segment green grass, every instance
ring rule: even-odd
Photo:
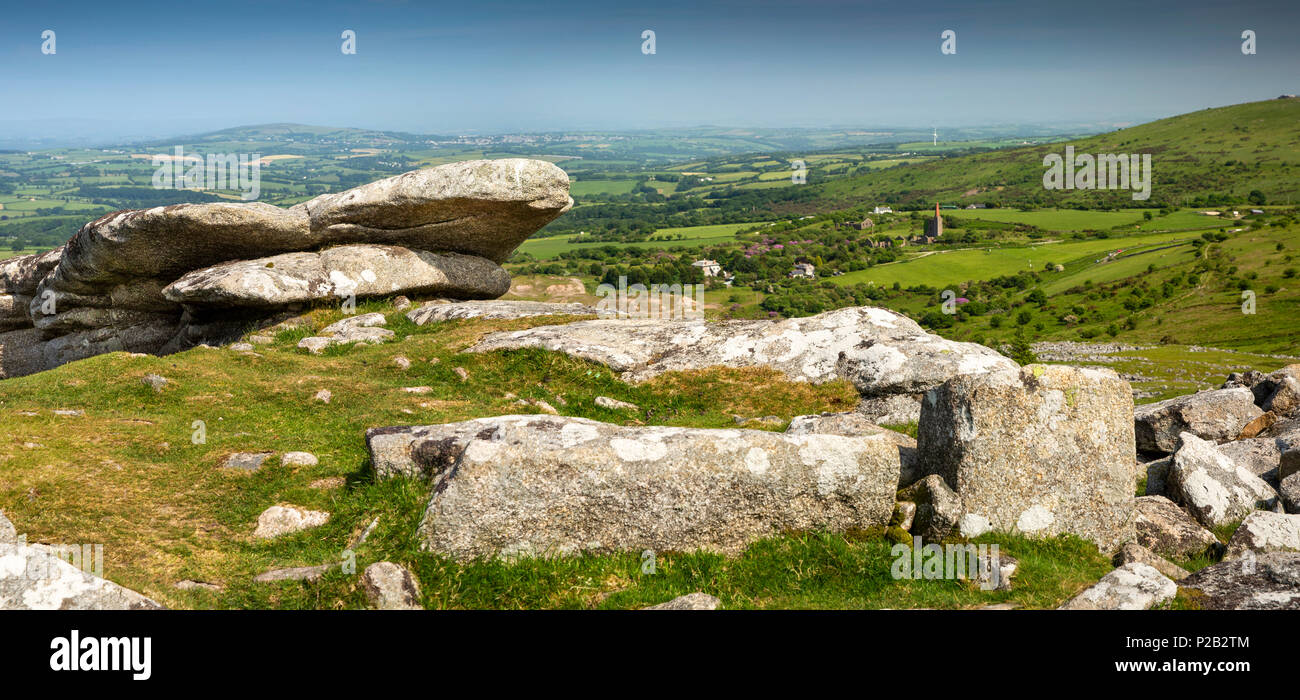
[[[1049,230],[1060,231],[1108,230],[1116,226],[1134,224],[1142,220],[1142,210],[1103,211],[1060,209],[1048,209],[1029,211],[1021,211],[1014,209],[984,209],[982,210],[964,210],[952,211],[951,214],[963,219],[977,219],[1010,223],[1026,224]]]
[[[666,249],[675,247],[696,248],[734,241],[736,231],[759,225],[759,223],[743,223],[667,228],[659,229],[645,241],[631,243],[611,242],[569,242],[570,236],[565,235],[542,238],[533,238],[526,241],[518,248],[519,252],[530,254],[539,260],[552,259],[565,252],[580,249],[612,245],[623,247],[658,249]],[[682,236],[682,240],[677,240],[676,236]]]
[[[1210,191],[1243,197],[1256,188],[1267,194],[1270,203],[1297,203],[1300,199],[1300,178],[1295,177],[1300,163],[1300,134],[1297,130],[1300,99],[1263,101],[1203,110],[1069,142],[1078,153],[1151,154],[1154,174],[1149,204],[1184,206],[1187,200]],[[1066,143],[1061,142],[1006,149],[871,172],[815,185],[819,208],[844,208],[871,201],[968,203],[992,199],[1007,202],[1032,202],[1040,206],[1104,208],[1126,208],[1135,206],[1130,191],[1068,190],[1045,191],[1042,184],[1044,156],[1049,153],[1063,154]],[[930,144],[908,144],[908,149],[923,150]]]
[[[595,179],[589,180],[572,181],[570,188],[570,192],[575,198],[587,195],[598,194],[629,194],[636,185],[636,180],[599,180]]]
[[[390,560],[411,566],[422,583],[427,608],[634,608],[700,589],[718,596],[731,608],[971,607],[998,601],[1027,607],[1054,607],[1110,568],[1092,546],[1069,538],[1035,541],[997,536],[1003,552],[1020,558],[1023,567],[1012,593],[991,593],[958,581],[893,581],[889,540],[881,534],[788,533],[755,543],[737,558],[690,552],[660,554],[655,575],[642,575],[637,553],[558,559],[457,563],[420,551],[415,533],[428,497],[428,484],[405,479],[375,480],[364,446],[364,429],[377,426],[434,423],[521,412],[509,395],[548,400],[564,414],[620,423],[734,428],[733,415],[791,417],[799,414],[852,409],[858,395],[846,381],[816,386],[790,382],[770,370],[719,370],[671,374],[641,385],[625,385],[602,366],[543,351],[457,354],[487,330],[523,328],[555,321],[552,317],[508,322],[460,321],[417,327],[382,302],[365,302],[357,312],[384,311],[400,339],[384,345],[337,348],[313,357],[294,347],[299,338],[340,317],[336,310],[313,311],[305,328],[281,332],[254,356],[220,349],[196,349],[166,357],[99,356],[35,375],[0,382],[0,463],[0,504],[30,541],[104,543],[105,576],[175,608],[364,608],[358,575],[371,561]],[[326,526],[267,542],[250,537],[259,512],[279,502],[328,511],[333,515]],[[283,466],[275,456],[257,473],[232,473],[217,466],[229,452],[309,450],[321,460],[316,467]],[[269,568],[340,564],[315,583],[257,584],[251,578]],[[346,570],[348,544],[376,517],[380,523],[368,541],[353,551],[355,569]],[[640,405],[636,416],[597,407],[598,394]],[[221,584],[222,593],[176,590],[174,583],[185,578]],[[159,394],[139,381],[149,372],[172,380]],[[313,481],[341,476],[340,488],[313,488]],[[194,421],[206,423],[206,442],[193,443]],[[311,399],[320,388],[334,392],[328,407]],[[402,372],[390,360],[400,353],[411,360],[412,368]],[[401,386],[433,386],[431,394],[407,395]],[[63,408],[81,409],[84,416],[55,416]],[[455,367],[469,371],[469,382],[460,382]]]
[[[1186,233],[1163,233],[1117,238],[1056,242],[1024,246],[959,249],[953,250],[938,249],[923,257],[918,253],[903,261],[881,265],[835,277],[830,281],[842,285],[870,282],[879,285],[891,285],[896,282],[905,286],[954,284],[968,280],[985,280],[1026,271],[1040,271],[1049,262],[1059,264],[1082,257],[1099,258],[1119,248],[1129,249],[1158,244],[1164,244],[1188,238]]]

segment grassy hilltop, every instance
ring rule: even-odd
[[[1154,178],[1149,206],[1183,206],[1198,198],[1206,199],[1225,195],[1245,198],[1253,190],[1268,192],[1270,202],[1300,204],[1300,99],[1279,99],[1203,110],[1074,141],[1003,150],[895,168],[822,184],[818,205],[847,206],[862,198],[901,203],[942,201],[962,204],[990,200],[1044,206],[1102,208],[1135,206],[1128,191],[1045,191],[1042,186],[1044,155],[1063,152],[1068,143],[1080,154],[1152,154]]]
[[[416,327],[385,302],[369,302],[358,312],[384,311],[399,339],[384,345],[331,349],[318,358],[294,347],[301,337],[342,316],[336,309],[312,312],[310,325],[280,334],[253,354],[202,348],[166,357],[135,357],[116,352],[0,384],[0,504],[31,542],[103,542],[105,577],[178,608],[365,608],[358,572],[371,562],[387,560],[409,565],[421,581],[425,606],[432,608],[631,608],[654,604],[701,589],[719,596],[728,608],[969,607],[1004,601],[1027,607],[1055,607],[1111,568],[1091,544],[1071,538],[1034,541],[1000,535],[984,538],[1023,563],[1013,592],[988,592],[955,580],[894,580],[889,574],[894,542],[882,530],[842,535],[793,533],[754,544],[739,558],[688,552],[659,554],[654,575],[642,574],[639,554],[460,564],[418,550],[416,531],[428,497],[427,484],[405,479],[375,481],[362,438],[368,427],[443,422],[537,410],[516,405],[514,396],[546,400],[564,414],[617,423],[735,428],[733,416],[781,418],[766,429],[781,430],[794,414],[852,409],[858,397],[847,381],[811,387],[763,370],[715,370],[667,375],[637,387],[622,383],[603,366],[541,351],[462,355],[456,352],[490,330],[524,328],[558,320],[550,317],[509,322],[457,321]],[[324,527],[267,541],[251,537],[259,512],[280,502],[327,511],[333,516]],[[321,459],[314,467],[280,465],[276,456],[255,474],[218,467],[225,456],[235,451],[310,451]],[[339,564],[315,583],[255,583],[253,577],[269,568]],[[357,574],[341,568],[351,543],[377,517],[379,525],[363,545],[354,547]],[[593,403],[601,395],[637,403],[637,412],[608,410]],[[223,591],[178,590],[173,585],[187,579],[219,584]],[[159,394],[140,380],[151,372],[171,380]],[[196,420],[206,424],[206,442],[193,444]],[[311,398],[322,388],[333,392],[328,406]],[[405,372],[390,362],[399,353],[413,363]],[[432,392],[418,395],[401,391],[408,386],[429,386]],[[454,368],[470,373],[462,383]]]
[[[944,336],[1022,353],[1031,341],[1137,344],[1104,361],[1127,375],[1146,401],[1218,385],[1230,370],[1275,369],[1300,353],[1300,222],[1300,100],[1277,100],[1211,109],[1070,142],[1079,153],[1153,153],[1152,200],[1135,204],[1127,192],[1044,192],[1042,155],[1062,152],[1066,143],[1045,134],[1023,147],[1013,133],[934,148],[918,134],[854,147],[839,141],[754,139],[753,148],[823,147],[819,153],[746,152],[708,132],[694,151],[656,136],[639,156],[582,159],[551,142],[528,146],[430,145],[421,137],[278,124],[219,132],[193,142],[284,156],[267,166],[264,193],[278,205],[448,159],[525,154],[560,161],[574,176],[575,208],[525,244],[508,266],[518,282],[514,297],[584,299],[611,274],[675,281],[700,257],[713,257],[738,276],[732,288],[713,284],[705,294],[710,317],[800,316],[849,305],[879,305],[902,311]],[[403,479],[376,481],[363,444],[367,427],[444,422],[538,410],[516,400],[543,399],[565,414],[624,424],[735,428],[735,418],[778,417],[759,429],[782,430],[793,415],[852,409],[858,397],[849,383],[794,384],[771,372],[724,370],[669,374],[635,387],[621,382],[600,365],[542,351],[463,355],[458,352],[487,331],[528,328],[558,320],[456,321],[416,327],[385,300],[372,300],[356,310],[384,312],[398,339],[382,345],[333,348],[318,358],[296,348],[297,341],[342,316],[336,308],[315,308],[302,328],[283,332],[251,353],[201,348],[162,358],[107,354],[28,377],[0,381],[0,505],[30,541],[104,543],[106,577],[171,606],[203,608],[353,608],[367,605],[358,576],[336,566],[314,583],[255,583],[252,577],[271,568],[343,563],[351,547],[358,572],[373,561],[390,560],[413,568],[429,608],[632,608],[705,589],[731,608],[973,607],[995,602],[1053,608],[1111,569],[1091,544],[1069,538],[1032,541],[998,534],[995,541],[1022,563],[1011,592],[986,592],[961,581],[892,580],[889,532],[791,533],[754,544],[737,559],[699,553],[661,553],[655,575],[643,575],[638,554],[461,565],[419,550],[415,532],[427,501],[427,484]],[[111,154],[89,150],[0,156],[1,236],[16,250],[38,249],[103,210],[147,204],[148,162],[136,157],[168,143]],[[279,502],[331,512],[327,526],[267,542],[251,537],[258,513]],[[877,250],[871,240],[917,234],[936,199],[951,204],[993,202],[999,208],[945,210],[946,240],[930,245]],[[218,467],[225,456],[242,450],[277,453],[254,475]],[[797,259],[817,261],[818,279],[790,280],[787,271]],[[312,467],[279,464],[279,453],[309,451],[321,460]],[[809,165],[809,184],[791,186],[789,160],[801,156]],[[597,407],[597,395],[637,403],[634,413]],[[183,579],[220,584],[221,591],[176,589]],[[158,393],[140,380],[152,372],[171,381]],[[841,225],[871,215],[875,229],[861,232]],[[945,291],[965,300],[949,315],[942,312]],[[376,517],[379,523],[364,545],[351,545]],[[195,421],[204,421],[206,440],[194,443]],[[328,405],[312,398],[322,388],[334,394]],[[886,202],[900,212],[869,215]],[[594,150],[597,136],[572,148]],[[1242,313],[1248,291],[1255,313]],[[1248,203],[1258,189],[1266,204]]]

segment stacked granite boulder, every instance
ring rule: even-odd
[[[527,237],[571,207],[567,174],[552,164],[537,160],[507,159],[460,162],[408,173],[284,208],[262,203],[187,204],[113,212],[83,226],[63,248],[0,262],[0,378],[24,375],[114,350],[168,354],[205,342],[222,342],[258,321],[316,302],[401,294],[461,299],[493,299],[509,290],[509,275],[499,266]]]

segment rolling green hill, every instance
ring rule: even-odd
[[[843,208],[870,201],[904,204],[939,201],[957,203],[996,201],[1012,205],[1052,206],[1086,208],[1125,208],[1137,205],[1126,190],[1109,191],[1045,190],[1042,183],[1045,154],[1062,154],[1066,145],[1072,145],[1079,154],[1151,154],[1153,175],[1149,206],[1197,205],[1197,198],[1212,206],[1216,194],[1244,202],[1251,190],[1260,190],[1271,204],[1300,202],[1300,99],[1277,99],[1198,111],[1070,142],[1009,149],[887,169],[819,184],[818,198],[810,204],[818,209]]]

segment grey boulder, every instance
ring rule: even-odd
[[[792,419],[785,432],[789,434],[831,434],[848,436],[881,435],[898,445],[901,466],[899,487],[904,487],[914,482],[922,476],[918,469],[916,454],[916,440],[905,434],[884,428],[869,421],[865,415],[855,412],[848,412],[798,416]]]
[[[1117,568],[1129,563],[1141,563],[1151,566],[1167,577],[1175,581],[1179,581],[1188,576],[1190,572],[1170,562],[1137,543],[1131,542],[1125,544],[1116,554],[1113,559],[1113,563]]]
[[[0,610],[142,610],[163,608],[158,603],[136,592],[85,571],[62,557],[60,548],[37,544],[26,545],[16,542],[0,543]]]
[[[644,610],[718,610],[721,606],[721,601],[716,597],[700,592],[696,592],[678,597],[666,602],[642,608]]]
[[[787,435],[762,431],[619,426],[584,419],[542,415],[499,416],[443,425],[369,430],[367,436],[373,463],[380,476],[399,474],[426,475],[434,480],[433,493],[419,530],[424,549],[456,558],[546,556],[623,551],[690,551],[701,549],[735,555],[755,540],[789,531],[846,531],[887,524],[893,511],[899,466],[896,445],[880,436]]]
[[[1133,454],[1132,396],[1130,386],[1110,370],[1048,365],[1030,365],[1023,368],[956,377],[931,390],[923,401],[918,436],[918,459],[922,473],[937,474],[953,487],[967,516],[986,520],[994,530],[1044,537],[1070,532],[1109,552],[1133,538],[1135,468]]]
[[[0,333],[0,379],[23,376],[44,370],[46,366],[44,350],[44,334],[39,330],[31,328]]]
[[[714,322],[701,320],[601,319],[488,334],[467,351],[482,352],[528,348],[542,348],[605,364],[631,382],[643,382],[666,372],[716,367],[767,367],[781,372],[791,380],[820,383],[842,378],[850,380],[864,396],[920,392],[959,374],[971,374],[1015,367],[1015,363],[985,346],[950,341],[925,332],[915,322],[896,312],[874,307],[850,307],[803,318],[768,321],[737,320]]]
[[[1218,451],[1238,465],[1243,467],[1276,488],[1278,484],[1278,469],[1282,453],[1275,438],[1250,438],[1221,444],[1217,446]]]
[[[902,501],[915,504],[915,511],[909,528],[904,528],[928,542],[940,542],[955,532],[970,537],[983,533],[969,530],[965,533],[960,533],[960,522],[962,518],[962,505],[957,495],[939,475],[929,475],[911,484],[899,494]],[[906,512],[900,520],[906,521]],[[987,529],[987,523],[983,523],[983,529]]]
[[[121,283],[147,278],[174,279],[187,272],[240,257],[254,257],[308,249],[319,243],[309,232],[307,217],[303,213],[259,202],[238,203],[181,204],[147,209],[113,212],[85,225],[70,239],[58,264],[47,279],[49,287],[58,292],[95,295]]]
[[[406,568],[391,562],[377,562],[366,567],[361,580],[370,603],[376,610],[421,610],[419,584],[413,574]]]
[[[1160,496],[1146,496],[1135,499],[1135,521],[1136,541],[1144,547],[1160,555],[1187,558],[1195,557],[1220,548],[1217,538],[1167,498]]]
[[[58,263],[65,248],[61,246],[50,251],[0,260],[0,295],[14,295],[30,297],[34,296],[40,282]]]
[[[463,161],[406,173],[338,193],[322,195],[292,208],[290,212],[308,217],[313,235],[331,243],[371,242],[405,246],[425,250],[462,252],[502,263],[527,237],[572,207],[567,173],[545,160],[513,159]]]
[[[1180,434],[1189,432],[1202,439],[1217,441],[1234,440],[1240,435],[1244,427],[1264,413],[1254,403],[1254,394],[1244,386],[1226,389],[1204,391],[1137,407],[1134,412],[1136,446],[1139,451],[1165,453],[1173,453],[1178,447]]]
[[[468,301],[434,300],[407,312],[407,318],[417,325],[460,319],[508,319],[555,315],[594,315],[598,312],[594,307],[584,304],[510,300]]]
[[[1300,515],[1283,514],[1265,511],[1256,511],[1245,518],[1228,542],[1226,558],[1236,558],[1247,552],[1291,552],[1300,553]]]
[[[1123,565],[1104,576],[1098,583],[1082,592],[1061,606],[1061,610],[1144,610],[1172,599],[1177,593],[1179,585],[1148,564],[1133,562]]]
[[[1195,572],[1180,583],[1184,588],[1197,594],[1194,598],[1201,609],[1216,610],[1300,610],[1300,554],[1285,552],[1269,552],[1250,558],[1226,560]]]
[[[207,305],[223,307],[275,307],[355,296],[359,298],[397,294],[434,294],[463,298],[493,298],[509,291],[509,273],[487,259],[457,253],[439,254],[387,245],[356,244],[330,248],[321,252],[290,253],[265,258],[224,263],[185,274],[161,292],[168,300],[187,305]]]
[[[1271,509],[1277,504],[1277,492],[1263,480],[1219,451],[1213,443],[1186,432],[1181,435],[1182,445],[1175,454],[1168,476],[1168,489],[1174,500],[1184,505],[1197,520],[1208,527],[1215,527],[1241,519],[1260,508]]]

